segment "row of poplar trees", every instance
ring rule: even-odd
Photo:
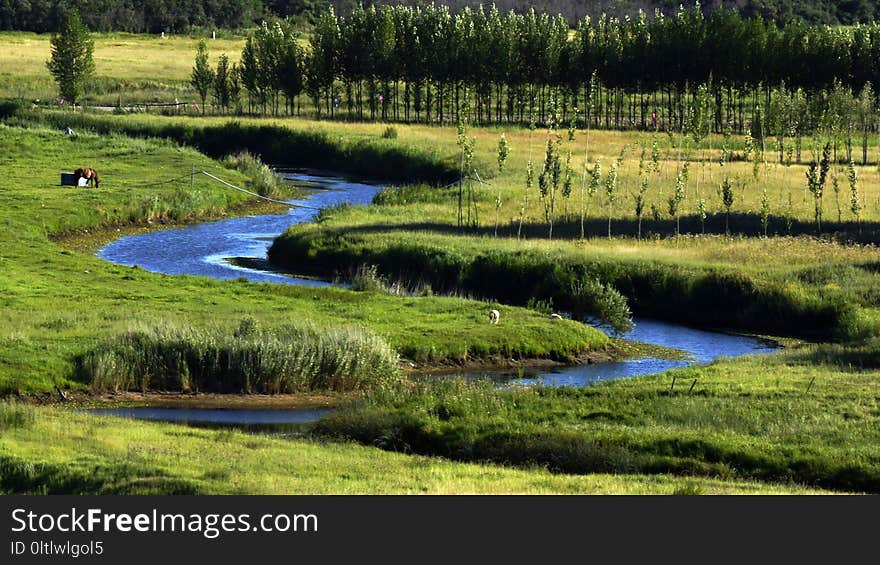
[[[705,17],[699,7],[679,10],[674,16],[619,18],[583,19],[573,31],[564,18],[535,12],[503,14],[495,8],[464,9],[454,14],[442,5],[421,7],[392,6],[357,8],[345,19],[328,10],[318,19],[307,45],[300,46],[295,30],[284,24],[265,25],[250,38],[241,59],[240,75],[251,109],[277,113],[281,94],[291,110],[296,96],[308,94],[317,115],[457,124],[464,91],[468,93],[473,122],[480,123],[547,123],[550,98],[561,100],[564,119],[576,108],[596,126],[680,129],[700,85],[710,84],[714,130],[731,127],[741,132],[753,119],[752,112],[759,104],[769,109],[774,92],[811,98],[841,86],[857,94],[868,84],[880,84],[880,23],[844,28],[793,23],[780,27],[759,18],[745,19],[734,11],[720,9]]]

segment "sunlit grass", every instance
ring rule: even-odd
[[[206,494],[405,494],[587,493],[670,494],[683,490],[704,494],[726,494],[817,493],[822,491],[791,485],[661,475],[601,474],[579,476],[557,475],[541,469],[519,470],[490,465],[455,463],[433,458],[387,453],[374,448],[296,439],[279,439],[226,430],[215,431],[186,428],[178,425],[140,422],[110,417],[100,418],[61,410],[37,409],[33,426],[5,431],[0,440],[0,489],[1,493]]]
[[[512,322],[500,331],[488,327],[485,303],[446,297],[405,298],[359,293],[337,288],[313,289],[232,281],[225,282],[199,277],[170,277],[107,263],[94,256],[61,248],[52,240],[56,235],[171,222],[192,221],[229,214],[244,203],[245,196],[198,175],[191,191],[189,174],[193,165],[241,186],[248,180],[242,173],[226,168],[193,149],[167,141],[137,139],[79,131],[71,138],[62,131],[41,127],[25,129],[0,125],[0,138],[7,150],[0,158],[0,164],[19,173],[0,188],[0,304],[0,390],[29,392],[52,390],[54,386],[87,386],[73,377],[73,359],[134,324],[179,323],[195,327],[220,324],[230,326],[251,315],[267,328],[279,327],[299,318],[330,326],[347,325],[367,327],[385,339],[399,353],[412,360],[464,362],[475,357],[502,355],[508,357],[553,356],[564,358],[608,343],[602,332],[570,322],[555,324],[542,315],[519,308],[505,308],[506,319]],[[59,173],[88,165],[101,171],[101,190],[59,186]]]
[[[878,408],[878,347],[874,344],[860,348],[808,347],[780,354],[719,361],[706,367],[695,366],[658,375],[611,381],[586,388],[511,389],[499,391],[488,385],[445,381],[378,393],[357,401],[317,424],[322,437],[352,439],[366,444],[469,461],[492,461],[521,466],[541,465],[563,472],[678,473],[690,475],[792,482],[842,490],[880,492],[880,412]]]

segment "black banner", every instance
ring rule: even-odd
[[[293,562],[307,559],[332,563],[351,560],[489,562],[561,559],[569,556],[583,562],[605,557],[621,560],[673,558],[684,561],[734,558],[768,560],[772,555],[790,562],[798,557],[812,561],[824,556],[834,562],[859,561],[876,553],[878,497],[644,497],[534,496],[209,496],[193,497],[0,496],[1,563],[52,563],[59,562],[157,564],[192,562],[222,564]]]

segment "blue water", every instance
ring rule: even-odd
[[[363,205],[370,203],[381,187],[342,179],[311,174],[289,174],[285,177],[296,186],[315,191],[305,199],[287,201],[292,205],[303,205],[309,207],[293,207],[285,214],[260,215],[219,220],[176,229],[169,229],[122,237],[110,243],[98,252],[99,257],[114,263],[130,266],[137,265],[141,268],[158,273],[200,275],[224,280],[245,278],[253,282],[267,282],[313,286],[329,286],[329,282],[313,279],[292,277],[280,273],[233,264],[229,259],[238,258],[265,259],[267,250],[274,239],[292,225],[314,220],[318,209],[344,203]]]
[[[381,186],[315,174],[288,174],[289,181],[313,192],[305,199],[288,201],[293,205],[301,205],[309,207],[292,207],[287,214],[263,215],[228,219],[177,229],[164,230],[119,238],[99,251],[99,256],[109,261],[125,265],[137,265],[150,271],[172,274],[202,275],[222,279],[236,279],[244,277],[251,281],[317,286],[331,285],[326,281],[295,277],[276,272],[232,264],[229,259],[244,258],[264,260],[272,240],[292,225],[313,220],[319,208],[345,203],[361,205],[369,204]],[[686,360],[672,360],[645,358],[608,363],[578,365],[530,376],[517,381],[525,383],[541,382],[550,386],[585,386],[605,380],[651,374],[695,363],[704,364],[723,356],[734,357],[747,354],[773,352],[776,348],[772,343],[756,338],[699,330],[665,322],[636,318],[634,330],[626,338],[686,351],[690,357]],[[506,378],[500,374],[484,374],[490,378]],[[229,413],[235,411],[209,411]],[[190,415],[199,411],[189,410]]]
[[[550,386],[586,386],[606,380],[659,373],[671,369],[693,364],[707,364],[721,357],[735,357],[748,354],[769,353],[778,350],[778,346],[771,342],[752,337],[700,330],[660,321],[636,318],[634,330],[623,337],[629,339],[681,350],[687,353],[689,358],[685,360],[673,360],[654,358],[642,358],[606,363],[576,365],[518,380],[524,384],[540,383]]]

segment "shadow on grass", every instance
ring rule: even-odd
[[[796,356],[796,360],[805,365],[829,365],[843,371],[854,372],[860,372],[866,370],[875,370],[880,369],[880,342],[873,340],[863,345],[855,347],[850,346],[846,347],[838,345],[822,345],[808,352],[802,353]]]
[[[862,222],[860,226],[852,222],[823,222],[821,232],[817,231],[815,223],[770,215],[768,222],[767,237],[806,236],[827,238],[846,244],[880,244],[880,222]],[[752,213],[732,213],[727,221],[724,214],[712,214],[702,225],[697,215],[681,216],[679,223],[679,232],[682,236],[705,235],[724,235],[759,238],[764,236],[760,215]],[[437,222],[417,222],[404,224],[389,224],[381,223],[346,227],[346,233],[370,233],[394,231],[423,231],[446,234],[491,237],[495,235],[495,225],[487,225],[476,227],[460,227],[454,224]],[[643,239],[669,238],[676,235],[676,221],[669,219],[642,218],[641,235]],[[581,233],[581,223],[579,217],[569,216],[553,223],[553,239],[568,240],[580,239]],[[639,224],[635,218],[612,219],[611,228],[612,237],[636,238],[639,233]],[[583,233],[586,238],[608,238],[608,219],[592,217],[585,219]],[[549,234],[549,222],[523,222],[521,236],[530,239],[547,239]],[[505,223],[498,226],[497,237],[516,238],[519,228],[518,223]],[[875,271],[880,272],[880,260],[874,264]]]
[[[127,463],[112,465],[95,464],[86,466],[34,463],[11,456],[0,456],[0,491],[4,494],[70,494],[87,495],[91,494],[144,495],[193,495],[200,494],[201,490],[197,484],[177,478],[167,476],[162,470],[145,465],[138,465]]]

